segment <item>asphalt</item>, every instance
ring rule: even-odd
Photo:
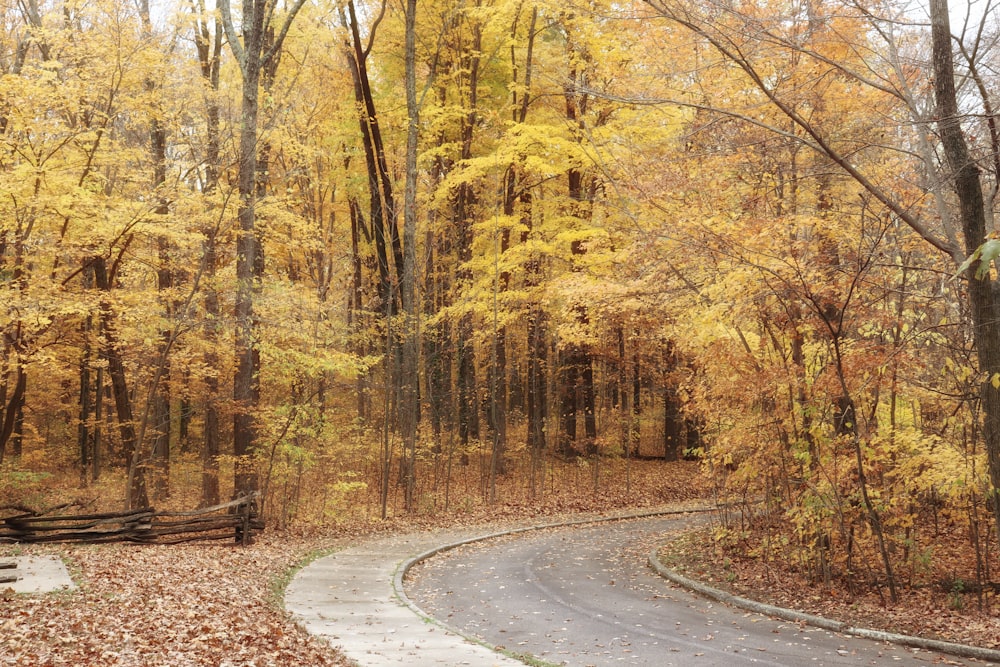
[[[490,647],[460,634],[446,625],[428,617],[405,596],[402,581],[407,569],[415,563],[462,544],[501,535],[546,527],[679,512],[662,511],[608,516],[591,516],[533,526],[525,525],[490,533],[479,530],[432,531],[389,536],[364,541],[316,560],[297,573],[285,592],[285,607],[309,632],[324,639],[361,667],[379,667],[400,665],[489,667],[524,665],[522,661],[495,651]],[[689,588],[702,595],[757,612],[856,635],[975,658],[991,663],[1000,663],[1000,652],[848,627],[836,622],[739,598],[676,575],[654,561],[651,566],[661,575]]]

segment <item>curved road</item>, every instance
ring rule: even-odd
[[[984,664],[837,634],[731,608],[695,596],[658,577],[646,564],[650,550],[669,532],[689,525],[692,519],[673,516],[543,530],[466,545],[434,557],[412,568],[405,582],[405,594],[425,612],[461,632],[516,653],[536,656],[551,664],[584,667],[694,665],[727,667],[733,665],[875,665]]]

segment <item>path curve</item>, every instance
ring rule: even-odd
[[[285,591],[285,607],[307,631],[324,639],[362,667],[379,667],[401,665],[416,667],[506,667],[521,666],[522,662],[494,651],[493,647],[471,637],[465,637],[426,617],[410,604],[402,590],[402,577],[408,567],[419,560],[466,543],[547,527],[577,525],[634,516],[649,516],[682,511],[679,505],[653,510],[581,515],[541,524],[527,521],[501,527],[491,532],[485,527],[427,531],[367,539],[312,562],[295,575]]]
[[[433,567],[465,557],[464,551],[486,553],[485,560],[460,568],[468,572],[496,570],[498,564],[524,561],[527,556],[489,554],[498,545],[526,545],[549,533],[559,533],[551,527],[569,522],[578,527],[559,538],[558,555],[571,553],[581,557],[573,563],[600,562],[603,557],[580,551],[595,545],[622,540],[597,539],[584,524],[623,517],[590,516],[543,526],[524,525],[485,535],[462,530],[399,535],[369,540],[311,563],[294,578],[286,593],[286,606],[309,631],[326,638],[362,667],[388,665],[469,665],[473,667],[522,664],[483,645],[503,646],[512,652],[539,655],[554,664],[579,665],[680,665],[696,658],[701,665],[764,664],[905,664],[923,665],[944,660],[939,655],[845,637],[831,631],[807,628],[733,610],[674,588],[647,569],[642,544],[631,553],[631,573],[618,573],[615,577],[645,577],[642,586],[657,588],[651,597],[655,609],[643,611],[642,626],[649,625],[650,619],[668,617],[675,625],[644,634],[654,637],[654,658],[644,659],[630,644],[609,659],[603,646],[575,652],[564,647],[578,643],[567,627],[583,628],[569,613],[600,619],[615,592],[614,585],[588,589],[580,583],[596,580],[593,574],[582,575],[577,565],[562,582],[540,582],[536,571],[526,569],[496,577],[503,591],[526,583],[534,589],[505,612],[492,608],[471,625],[451,611],[437,608],[407,584],[416,604],[403,591],[403,576],[414,564],[428,559]],[[538,646],[518,636],[507,616],[530,615],[536,619],[528,627],[536,632],[547,627],[557,632]],[[547,610],[550,620],[540,620],[527,605],[537,599],[560,600],[561,608]],[[479,589],[450,571],[446,578],[455,588],[476,592],[474,610],[493,603],[479,599]],[[635,633],[635,620],[617,618],[613,639],[620,644]],[[682,601],[680,608],[695,610],[695,621],[676,621],[676,603],[667,613],[661,605],[669,598]],[[758,629],[769,623],[765,636],[771,642],[748,649],[745,629]],[[514,539],[499,539],[460,549],[461,544],[528,530],[537,531]],[[444,622],[430,623],[420,616],[421,607],[441,617]],[[810,647],[806,655],[774,647],[780,644]],[[564,541],[571,535],[584,536],[584,544]],[[651,534],[660,535],[668,526],[654,526]],[[697,623],[707,623],[705,634],[698,635]],[[594,639],[594,628],[585,629],[583,636]],[[617,588],[626,593],[625,578],[621,578]],[[497,601],[513,597],[506,593],[494,596]],[[601,610],[588,606],[599,599]],[[597,621],[597,626],[609,626],[607,619]],[[429,557],[455,549],[434,559]],[[568,593],[557,588],[568,585]],[[734,627],[736,635],[726,639]]]

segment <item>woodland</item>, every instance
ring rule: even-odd
[[[255,492],[269,528],[328,527],[359,518],[459,514],[508,502],[532,507],[551,495],[615,493],[627,502],[636,469],[680,459],[698,460],[709,494],[725,509],[713,536],[722,549],[896,601],[904,588],[928,583],[937,562],[962,554],[962,585],[988,602],[995,586],[1000,518],[1000,232],[998,228],[1000,23],[992,1],[916,4],[895,0],[648,0],[635,2],[519,0],[216,0],[0,0],[0,507],[37,510],[80,497],[101,508],[204,507]]]

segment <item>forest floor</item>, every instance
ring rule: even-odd
[[[736,549],[721,549],[711,536],[714,527],[688,531],[663,545],[658,553],[663,564],[688,577],[738,596],[843,622],[854,626],[1000,650],[1000,598],[987,587],[975,587],[973,568],[975,556],[963,536],[955,535],[940,539],[952,549],[924,564],[927,569],[920,576],[920,583],[907,584],[907,573],[896,573],[903,581],[898,587],[898,602],[891,602],[886,586],[855,585],[852,591],[845,579],[835,577],[826,582],[817,581],[799,568],[757,557],[736,554]],[[877,569],[877,561],[870,566]]]
[[[531,518],[543,522],[578,513],[661,506],[709,495],[694,463],[641,462],[631,468],[629,489],[610,475],[599,493],[571,481],[551,488],[542,502],[528,502],[517,489],[498,487],[498,503],[466,502],[460,512],[427,511],[384,520],[358,520],[305,530],[267,531],[251,547],[198,543],[169,546],[120,544],[98,545],[0,545],[0,556],[58,554],[67,562],[78,590],[41,596],[16,595],[0,587],[0,665],[72,665],[140,667],[210,665],[224,667],[307,665],[318,667],[345,667],[347,661],[334,649],[305,633],[280,606],[284,587],[299,565],[317,555],[371,534],[468,525],[494,528]],[[905,594],[899,604],[884,606],[872,598],[849,597],[833,590],[821,592],[792,573],[779,573],[749,561],[734,562],[716,550],[708,539],[677,541],[668,554],[670,562],[717,585],[759,599],[861,624],[988,646],[1000,645],[1000,623],[995,612],[977,610],[973,597],[958,609],[954,597],[929,588]]]

